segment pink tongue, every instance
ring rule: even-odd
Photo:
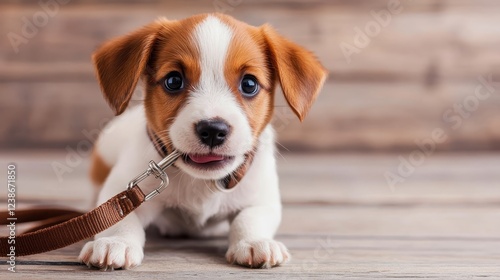
[[[224,157],[219,155],[189,155],[190,158],[193,162],[198,163],[205,163],[217,161],[220,161],[224,159]]]

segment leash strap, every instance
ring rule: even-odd
[[[143,203],[159,194],[167,187],[169,182],[168,177],[164,170],[173,164],[179,156],[179,152],[175,151],[157,163],[150,161],[148,169],[129,182],[127,189],[111,198],[107,201],[89,212],[84,214],[75,211],[55,209],[36,209],[17,211],[15,216],[9,216],[9,211],[0,212],[0,223],[5,225],[14,227],[17,223],[21,223],[44,220],[37,229],[18,235],[14,232],[4,237],[0,237],[0,256],[23,256],[47,252],[68,246],[75,243],[92,237],[119,222]],[[147,194],[143,193],[138,184],[152,174],[161,181],[155,190]]]
[[[14,252],[16,256],[23,256],[42,253],[62,248],[89,238],[119,222],[143,203],[146,197],[139,187],[136,185],[118,194],[96,208],[85,214],[81,215],[75,211],[70,211],[50,209],[45,209],[16,211],[16,224],[34,221],[44,218],[56,219],[48,222],[54,225],[18,235],[14,239],[9,236],[0,238],[0,255],[5,256],[11,253],[11,246],[15,247]],[[8,212],[0,212],[0,223],[9,225],[8,216]],[[62,223],[56,223],[66,219],[78,215]],[[11,243],[13,239],[15,243]]]

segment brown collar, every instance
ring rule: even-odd
[[[223,178],[215,181],[214,182],[217,188],[221,190],[232,190],[242,179],[250,167],[252,163],[254,158],[255,153],[253,150],[245,155],[245,161],[234,171],[230,174]],[[163,142],[151,128],[147,125],[147,134],[154,146],[160,156],[160,157],[164,158],[168,155],[168,151],[165,144]]]
[[[165,158],[168,154],[168,151],[166,146],[152,129],[148,126],[146,128],[148,137],[154,146],[161,158]]]

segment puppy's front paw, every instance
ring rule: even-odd
[[[90,267],[92,266],[100,268],[104,270],[120,268],[128,269],[140,265],[144,255],[142,247],[123,238],[117,237],[103,237],[85,244],[78,258],[82,262],[86,264]]]
[[[269,239],[259,240],[249,241],[243,240],[232,246],[230,246],[226,254],[227,261],[232,264],[235,263],[254,268],[268,268],[280,265],[286,263],[291,257],[287,249],[283,243]]]

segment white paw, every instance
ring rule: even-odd
[[[245,266],[256,268],[268,268],[280,265],[285,263],[292,258],[283,243],[269,239],[262,239],[264,240],[247,241],[243,240],[232,246],[230,246],[226,254],[227,261],[232,264],[236,263]]]
[[[104,270],[111,270],[119,268],[128,269],[140,265],[144,255],[142,247],[139,245],[119,237],[103,237],[93,241],[86,243],[81,252],[78,258],[80,261],[86,264],[90,267],[92,266],[100,268]]]

